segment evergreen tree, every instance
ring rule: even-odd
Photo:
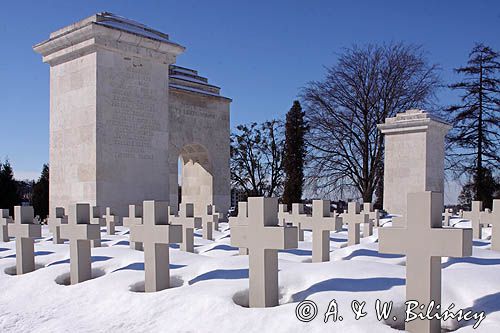
[[[457,178],[464,176],[471,180],[470,190],[473,200],[481,200],[486,208],[491,204],[492,194],[490,181],[495,175],[489,175],[490,171],[497,172],[500,161],[500,81],[498,76],[500,69],[499,54],[483,44],[477,44],[470,53],[467,66],[458,68],[456,72],[464,76],[463,81],[450,85],[451,89],[463,91],[460,104],[451,106],[447,110],[454,126],[448,138],[450,146],[451,167]]]
[[[299,101],[294,101],[292,107],[286,115],[285,136],[284,160],[283,160],[285,176],[283,199],[283,203],[287,204],[290,211],[292,203],[296,203],[300,202],[303,193],[304,173],[304,161],[306,152],[304,136],[308,128],[304,119],[304,113]]]
[[[13,174],[13,170],[8,159],[4,163],[0,163],[0,208],[5,209],[9,209],[9,214],[13,217],[13,209],[15,205],[19,205],[21,200],[18,191],[18,186]]]
[[[49,168],[47,164],[44,164],[40,178],[38,180],[33,187],[32,203],[34,210],[35,215],[39,215],[42,220],[47,217],[49,213]]]

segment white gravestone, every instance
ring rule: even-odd
[[[169,206],[167,201],[143,201],[143,224],[139,225],[132,225],[130,232],[130,237],[131,241],[143,243],[144,253],[145,279],[145,292],[151,292],[159,291],[170,287],[169,250],[169,243],[182,243],[182,226],[169,224]]]
[[[0,212],[0,241],[4,242],[8,242],[10,240],[8,230],[9,224],[13,223],[12,219],[9,215],[9,210],[7,209],[1,209]]]
[[[107,234],[110,235],[115,235],[115,227],[118,223],[119,222],[119,218],[115,213],[110,207],[106,207],[106,214],[102,216],[104,220],[107,228]]]
[[[450,220],[453,215],[453,210],[450,208],[445,208],[444,211],[444,213],[442,213],[442,217],[444,218],[443,222],[443,226],[450,226]]]
[[[360,242],[360,223],[369,224],[373,223],[369,220],[369,215],[361,212],[360,208],[360,204],[357,202],[348,202],[348,213],[344,212],[342,216],[343,220],[343,223],[348,224],[348,246],[359,244]]]
[[[493,210],[488,212],[481,212],[480,217],[481,224],[491,224],[492,229],[491,238],[491,250],[500,251],[500,199],[493,199]]]
[[[297,235],[297,231],[295,227],[282,227],[278,225],[277,210],[278,206],[278,202],[277,198],[262,198],[252,197],[248,199],[248,225],[244,226],[237,225],[233,227],[231,235],[231,243],[233,246],[249,248],[249,307],[269,307],[278,305],[278,249],[288,249],[297,248],[298,244]]]
[[[35,270],[34,249],[34,238],[41,237],[41,225],[37,224],[34,224],[34,214],[33,207],[29,206],[14,206],[14,223],[9,226],[9,235],[15,237],[16,245],[16,274],[18,275],[27,273]]]
[[[307,218],[309,219],[302,220],[302,227],[312,230],[313,245],[312,250],[312,262],[324,262],[330,260],[330,231],[337,230],[342,227],[342,219],[331,214],[330,209],[330,200],[313,200],[312,215]]]
[[[298,203],[293,203],[292,206],[292,212],[290,217],[289,218],[291,222],[292,225],[297,228],[298,234],[298,240],[300,241],[304,241],[304,231],[301,227],[301,223],[303,219],[307,218],[307,216],[304,212],[304,204]]]
[[[231,230],[231,234],[234,226],[248,226],[248,203],[246,202],[240,202],[242,201],[238,202],[238,213],[237,217],[230,217],[229,220],[229,226]],[[239,254],[242,255],[248,255],[248,249],[243,247],[239,247]]]
[[[133,225],[137,225],[142,224],[142,217],[143,213],[142,206],[140,205],[129,205],[129,213],[128,217],[124,217],[123,220],[123,224],[124,226],[129,228],[130,229]],[[129,241],[130,243],[130,248],[141,251],[143,250],[143,244],[140,242],[135,242]]]
[[[414,109],[399,113],[394,117],[384,119],[386,122],[377,126],[384,135],[384,192],[383,197],[384,209],[390,213],[406,216],[406,195],[411,192],[432,191],[443,193],[444,189],[444,158],[445,154],[444,141],[446,134],[451,128],[449,124],[442,120],[423,110]]]
[[[201,228],[202,223],[202,219],[198,217],[194,217],[194,204],[190,203],[181,203],[181,208],[178,216],[172,215],[169,217],[172,225],[182,225],[182,242],[179,248],[183,251],[194,253],[194,229]]]
[[[472,211],[464,211],[463,214],[463,218],[471,221],[472,228],[473,232],[473,238],[476,239],[481,239],[482,237],[482,229],[483,225],[480,218],[481,212],[483,209],[483,205],[481,201],[472,201],[471,210]]]
[[[64,242],[60,235],[60,226],[63,224],[67,224],[68,222],[68,218],[65,214],[65,211],[63,207],[56,207],[55,209],[54,207],[52,214],[48,217],[48,221],[49,229],[52,234],[54,244],[63,244]]]
[[[380,211],[377,209],[373,209],[373,204],[371,203],[363,203],[363,211],[364,213],[369,215],[369,219],[373,221],[373,226],[378,227],[379,227],[380,223]],[[369,235],[372,235],[372,230],[370,233],[370,230],[366,230]],[[365,228],[367,227],[366,225]],[[366,233],[365,236],[367,235]]]
[[[100,226],[95,224],[90,224],[90,205],[78,203],[70,206],[68,220],[68,224],[61,225],[61,237],[64,239],[69,239],[70,245],[70,276],[71,284],[76,284],[91,279],[91,241],[100,237]]]
[[[379,228],[379,253],[402,254],[406,255],[406,301],[415,300],[427,307],[432,300],[437,304],[441,305],[441,257],[463,257],[472,255],[472,229],[442,228],[443,194],[427,191],[425,192],[409,193],[407,197],[407,210],[406,225],[402,227]],[[440,332],[440,320],[417,320],[406,323],[405,329],[411,333]],[[426,310],[416,308],[412,311],[425,313]]]
[[[207,205],[203,215],[202,213],[202,220],[203,238],[207,240],[213,240],[213,233],[214,225],[216,217],[212,212],[212,205]]]
[[[101,238],[100,227],[107,225],[105,224],[105,220],[106,219],[102,218],[101,210],[99,206],[89,206],[90,208],[90,224],[94,224],[99,226],[99,237],[96,239],[91,240],[91,246],[95,248],[96,247],[101,247]]]

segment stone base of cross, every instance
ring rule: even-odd
[[[428,306],[432,300],[437,305],[441,305],[441,257],[463,257],[472,255],[472,229],[442,228],[443,193],[434,192],[408,193],[407,200],[407,214],[404,226],[379,228],[379,253],[402,254],[406,255],[406,301],[413,300]],[[430,320],[416,319],[405,324],[405,330],[414,333],[441,333],[440,321],[436,319]],[[425,313],[425,309],[413,309],[415,313],[420,312]],[[425,246],[422,246],[422,240],[425,240]]]
[[[297,235],[297,231],[295,227],[282,227],[278,225],[277,208],[278,210],[278,202],[277,198],[264,198],[252,197],[248,199],[248,225],[234,225],[231,229],[231,245],[239,247],[249,248],[249,307],[269,307],[278,305],[279,292],[278,287],[278,249],[286,249],[297,248],[298,244]]]

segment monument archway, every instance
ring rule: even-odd
[[[195,212],[198,216],[203,213],[206,206],[213,203],[213,166],[207,148],[200,144],[195,143],[186,145],[179,151],[180,169],[180,173],[176,174],[181,178],[177,181],[181,186],[181,202],[192,203],[195,205]]]
[[[34,50],[43,56],[43,61],[50,65],[50,210],[59,207],[69,208],[73,203],[86,202],[94,206],[111,207],[121,216],[127,216],[129,204],[139,204],[144,200],[165,200],[175,207],[178,203],[178,159],[182,155],[185,187],[185,202],[194,201],[198,212],[204,210],[205,204],[214,203],[220,212],[226,212],[230,202],[229,167],[230,107],[231,99],[221,95],[219,87],[212,84],[195,70],[174,65],[178,57],[186,48],[169,40],[168,35],[137,22],[108,13],[99,13],[53,32],[48,39],[34,46]]]

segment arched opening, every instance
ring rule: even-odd
[[[203,213],[207,205],[213,203],[213,174],[212,165],[210,161],[208,150],[203,146],[199,144],[189,144],[182,148],[179,155],[179,167],[178,165],[180,202],[193,203],[195,207],[195,214],[199,215]]]

